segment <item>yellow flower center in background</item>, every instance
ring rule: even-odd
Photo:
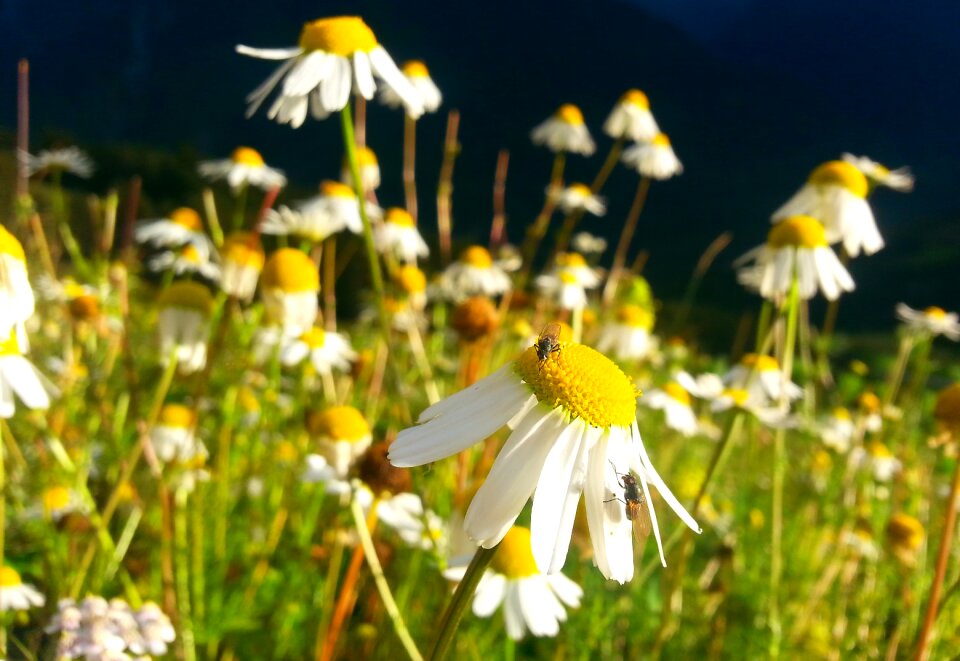
[[[371,428],[360,411],[352,406],[342,405],[330,407],[313,416],[309,424],[310,431],[317,436],[324,437],[332,441],[358,442],[371,436]]]
[[[617,312],[617,316],[619,321],[624,324],[636,328],[641,328],[649,331],[652,328],[654,319],[652,313],[646,309],[638,305],[632,304],[628,304],[620,307]]]
[[[313,327],[298,338],[312,349],[324,347],[325,343],[325,333],[324,329],[317,327]]]
[[[676,382],[668,382],[663,388],[664,392],[670,397],[676,401],[689,407],[691,403],[691,398],[685,389]]]
[[[200,231],[202,228],[202,222],[200,216],[195,210],[186,207],[182,207],[174,210],[170,215],[170,220],[174,223],[192,231]]]
[[[829,453],[819,449],[813,456],[812,467],[816,472],[825,472],[832,467],[833,461]]]
[[[205,314],[210,314],[213,304],[213,299],[208,288],[199,283],[191,281],[180,281],[172,284],[159,295],[158,302],[159,307],[172,307],[185,308],[199,311]]]
[[[398,270],[396,277],[397,281],[405,292],[409,294],[421,293],[426,289],[426,276],[417,266],[405,265]]]
[[[357,149],[357,155],[358,165],[362,167],[367,166],[378,166],[378,160],[373,150],[368,147],[364,146]]]
[[[960,425],[960,381],[943,389],[938,395],[934,410],[934,417],[938,420],[946,424],[954,426]]]
[[[188,244],[181,249],[181,257],[187,261],[194,264],[201,264],[204,260],[204,259],[199,250],[192,244]]]
[[[273,253],[266,262],[262,276],[263,287],[279,289],[286,293],[295,293],[313,291],[319,291],[320,287],[317,267],[307,255],[298,250],[290,248],[283,248]]]
[[[581,254],[573,252],[562,253],[557,256],[556,260],[558,265],[568,267],[577,268],[586,266],[586,261]]]
[[[373,32],[360,17],[334,17],[315,20],[304,24],[300,37],[299,44],[304,51],[313,51],[318,50],[345,57],[353,54],[358,51],[369,52],[379,45]]]
[[[742,357],[741,364],[747,368],[755,368],[760,372],[779,371],[779,367],[776,359],[770,356],[750,353]]]
[[[578,285],[578,280],[576,276],[572,271],[564,270],[559,273],[559,279],[562,284],[567,285]]]
[[[624,94],[621,98],[621,102],[626,103],[641,108],[645,110],[649,110],[649,99],[645,93],[637,89],[631,89]]]
[[[556,111],[555,118],[570,125],[579,126],[584,124],[584,119],[582,113],[578,107],[572,104],[564,104]]]
[[[391,207],[386,211],[385,218],[385,222],[402,227],[414,227],[415,225],[413,218],[406,210],[398,207]]]
[[[552,353],[542,363],[538,358],[535,346],[528,347],[516,360],[514,366],[515,371],[529,386],[539,401],[553,407],[560,406],[572,417],[579,417],[592,426],[606,428],[613,426],[628,427],[635,422],[636,398],[639,393],[634,384],[610,359],[590,347],[574,343],[562,343],[560,351]]]
[[[519,579],[538,574],[538,570],[532,553],[530,529],[524,527],[514,526],[509,530],[500,544],[491,564],[494,570],[510,579]]]
[[[427,78],[430,76],[427,68],[423,62],[419,60],[412,60],[404,63],[402,67],[402,71],[408,78]]]
[[[864,392],[859,398],[859,404],[864,410],[870,413],[878,412],[881,407],[881,402],[878,396],[871,392]]]
[[[8,337],[4,340],[0,341],[0,356],[17,356],[21,354],[15,328],[12,327]]]
[[[334,197],[350,199],[356,199],[356,195],[353,189],[349,186],[343,183],[331,180],[326,180],[320,183],[320,195],[326,197]]]
[[[672,146],[669,138],[666,134],[662,133],[658,133],[651,141],[654,146],[665,147]]]
[[[590,187],[582,183],[572,183],[568,188],[568,192],[581,197],[586,198],[590,197],[592,194]]]
[[[732,388],[723,390],[723,394],[730,398],[733,402],[735,406],[743,408],[749,399],[749,393],[746,389]]]
[[[25,263],[25,254],[22,245],[17,238],[4,227],[0,224],[0,254],[9,255],[21,263]]]
[[[46,489],[42,494],[41,499],[44,511],[48,515],[65,508],[69,505],[71,499],[71,495],[68,488],[61,486],[57,486]]]
[[[851,419],[851,415],[848,409],[844,407],[838,407],[833,410],[833,417],[837,419],[846,421]]]
[[[771,229],[768,235],[767,245],[773,248],[795,247],[810,248],[824,247],[828,245],[823,225],[815,218],[805,215],[799,215],[786,218]]]
[[[231,159],[234,163],[254,167],[264,167],[265,163],[260,153],[253,148],[241,146],[235,149],[232,154]]]
[[[470,246],[461,253],[461,260],[464,264],[478,268],[491,268],[493,261],[489,251],[481,246]]]
[[[22,581],[18,572],[9,566],[0,567],[0,588],[15,587],[21,585]]]
[[[840,186],[861,199],[866,197],[868,190],[868,181],[861,171],[851,164],[843,161],[829,161],[818,166],[811,174],[808,180],[809,184],[829,186]]]
[[[906,547],[912,549],[919,548],[923,541],[925,534],[924,529],[919,520],[909,515],[902,513],[895,513],[891,517],[887,525],[886,532],[889,539],[892,544]]]
[[[946,316],[946,311],[940,307],[932,306],[924,309],[924,315],[935,320],[943,320]]]
[[[278,461],[284,463],[291,463],[295,461],[299,454],[296,446],[290,440],[284,439],[277,444],[274,450],[274,458]]]
[[[261,408],[259,400],[255,392],[249,386],[243,386],[238,392],[238,402],[243,410],[249,413],[254,413],[259,412]]]
[[[885,459],[892,458],[893,454],[886,445],[878,441],[873,441],[867,445],[867,452],[873,457],[879,459]]]
[[[254,268],[259,271],[263,268],[265,257],[263,249],[257,236],[248,232],[236,232],[227,237],[222,248],[222,255],[225,262],[232,262],[241,266]]]
[[[182,429],[189,429],[195,426],[196,420],[196,413],[193,409],[183,405],[171,403],[163,406],[158,419],[158,425]]]

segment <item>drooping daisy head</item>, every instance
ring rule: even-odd
[[[648,142],[653,140],[659,132],[657,124],[650,110],[650,105],[647,95],[638,89],[632,89],[624,93],[611,112],[604,124],[604,132],[612,138],[628,140],[639,142]]]
[[[319,275],[317,267],[307,255],[297,249],[283,248],[270,255],[265,264],[261,278],[261,293],[268,317],[272,322],[280,324],[288,334],[297,335],[312,327],[319,311],[317,296],[320,290]]]
[[[595,152],[595,144],[585,124],[582,113],[576,105],[570,104],[563,104],[552,116],[534,128],[530,135],[534,144],[545,146],[555,153],[568,152],[589,156]]]
[[[342,371],[349,371],[352,362],[357,359],[357,355],[346,336],[338,332],[330,331],[314,326],[305,331],[297,337],[287,339],[281,348],[280,359],[284,365],[293,365],[298,364],[309,357],[312,364],[319,374],[331,374],[333,370]]]
[[[413,218],[405,209],[393,207],[385,210],[384,221],[376,229],[374,234],[375,244],[378,251],[385,254],[392,254],[400,261],[406,263],[416,263],[418,258],[426,258],[429,254],[429,249],[419,232]]]
[[[340,478],[346,477],[353,462],[366,452],[372,442],[372,431],[369,424],[359,410],[351,406],[330,406],[318,411],[308,411],[306,415],[306,427],[312,438],[316,440],[318,453],[325,458],[334,469]]]
[[[796,384],[791,381],[784,381],[781,369],[776,359],[771,356],[748,353],[742,357],[739,363],[730,368],[723,378],[723,382],[727,387],[745,391],[758,405],[798,399],[803,393],[802,389]]]
[[[375,191],[381,185],[381,173],[379,163],[375,153],[369,146],[361,146],[356,149],[356,154],[360,176],[364,191]],[[345,154],[341,164],[341,181],[353,190],[353,179],[349,162]]]
[[[579,183],[573,183],[561,191],[557,199],[557,204],[561,211],[566,213],[575,212],[588,212],[597,216],[603,216],[606,212],[606,205],[602,197],[595,195],[587,184]]]
[[[3,564],[0,568],[0,612],[15,611],[23,611],[31,608],[42,607],[45,603],[45,598],[33,585],[23,583],[20,575],[14,568]]]
[[[621,158],[625,165],[637,171],[641,176],[658,180],[666,180],[683,172],[683,166],[675,154],[668,136],[662,133],[658,133],[648,142],[638,143],[624,150]]]
[[[605,353],[610,352],[619,360],[638,360],[647,357],[654,347],[651,334],[655,319],[654,314],[651,310],[643,306],[632,304],[625,304],[617,308],[615,320],[602,324],[596,346],[598,350]]]
[[[896,307],[897,316],[912,332],[932,336],[943,335],[954,342],[960,340],[960,319],[955,312],[947,313],[944,309],[934,306],[927,307],[923,310],[916,310],[900,302]]]
[[[226,180],[234,193],[248,186],[253,186],[266,190],[281,188],[286,185],[287,181],[283,171],[274,168],[268,167],[260,153],[253,148],[242,146],[236,148],[228,159],[201,162],[198,167],[199,173],[211,181]]]
[[[166,362],[174,352],[180,370],[184,373],[192,373],[204,367],[206,358],[208,326],[213,307],[213,298],[208,288],[200,283],[192,281],[180,281],[172,284],[161,293],[158,299],[159,312],[158,317],[158,328],[160,343],[161,357]]]
[[[149,270],[157,272],[162,271],[171,271],[177,275],[188,275],[197,274],[211,281],[219,281],[221,272],[219,265],[211,259],[211,254],[193,243],[187,243],[175,249],[166,250],[155,255],[146,261],[146,265]]]
[[[224,242],[221,252],[222,268],[220,283],[221,288],[227,295],[246,302],[251,300],[255,292],[257,284],[265,262],[265,254],[258,236],[254,233],[244,232],[236,232],[229,235]]]
[[[176,462],[186,463],[192,460],[197,456],[206,454],[206,447],[194,436],[197,424],[197,410],[182,404],[168,403],[162,407],[156,423],[150,430],[149,437],[154,451],[159,459],[165,463]]]
[[[864,156],[859,157],[849,153],[843,153],[842,160],[852,165],[862,172],[874,185],[886,187],[899,192],[909,192],[913,190],[914,184],[914,177],[907,166],[892,170],[883,165]]]
[[[418,117],[423,113],[423,104],[419,95],[363,20],[358,17],[343,16],[315,20],[304,24],[297,47],[284,49],[260,49],[237,45],[237,53],[263,59],[285,61],[260,87],[247,96],[248,105],[247,116],[251,116],[282,80],[280,93],[268,111],[269,118],[296,128],[302,125],[309,111],[315,119],[323,119],[347,106],[352,90],[368,100],[373,97],[377,89],[376,77],[402,99],[409,116]]]
[[[823,225],[812,216],[798,215],[785,218],[770,230],[766,244],[750,251],[737,260],[736,264],[741,265],[752,261],[738,272],[738,280],[746,286],[759,292],[764,298],[775,299],[786,295],[796,279],[800,298],[806,300],[812,298],[819,289],[828,300],[835,300],[843,292],[853,291],[855,285],[847,270],[828,245]]]
[[[599,285],[600,279],[595,270],[588,265],[582,255],[572,252],[557,254],[552,272],[537,277],[536,284],[541,293],[552,300],[562,309],[568,310],[583,309],[587,303],[586,289],[593,289]]]
[[[27,155],[27,166],[31,175],[42,172],[47,173],[67,172],[82,178],[89,178],[94,172],[94,163],[87,153],[75,146],[46,150],[42,150],[35,155]]]
[[[19,240],[0,224],[0,336],[5,338],[16,325],[22,324],[33,315],[35,308],[35,297],[28,276],[25,252]]]
[[[145,243],[164,248],[182,246],[190,243],[206,257],[214,252],[213,242],[205,235],[200,215],[194,210],[188,207],[180,207],[171,212],[167,217],[140,221],[135,229],[134,238],[139,243]]]
[[[426,65],[420,60],[411,60],[404,63],[401,67],[401,71],[418,95],[422,106],[426,112],[431,113],[436,112],[442,101],[441,92],[431,77]],[[403,100],[392,88],[384,86],[380,92],[380,99],[384,104],[392,108],[398,108],[405,104]]]
[[[512,284],[506,272],[496,264],[487,249],[477,244],[464,249],[457,261],[446,268],[439,280],[439,288],[441,295],[450,300],[458,301],[470,296],[480,294],[493,297],[502,294],[511,289]]]

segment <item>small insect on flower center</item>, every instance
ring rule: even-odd
[[[265,164],[261,154],[253,148],[241,146],[235,149],[232,154],[231,158],[233,162],[240,165],[244,165],[257,168],[262,168]]]
[[[510,579],[518,579],[536,575],[538,571],[532,552],[530,529],[514,525],[507,533],[500,545],[491,563],[494,570]]]
[[[356,195],[353,189],[349,186],[340,182],[329,180],[325,180],[320,185],[320,195],[326,197],[334,197],[348,199],[356,199]]]
[[[22,584],[21,578],[18,572],[9,566],[3,566],[0,570],[0,588],[16,587]]]
[[[202,222],[200,216],[195,210],[186,207],[182,207],[174,210],[170,215],[170,220],[174,223],[192,231],[200,231],[202,228]]]
[[[635,421],[636,399],[639,393],[634,384],[610,359],[592,348],[577,343],[563,343],[560,351],[552,353],[548,360],[539,360],[536,345],[525,350],[515,362],[514,368],[517,373],[529,386],[539,401],[551,406],[560,406],[572,417],[579,417],[592,426],[606,428],[613,426],[628,427]]]
[[[564,104],[556,111],[555,118],[570,125],[576,126],[580,126],[584,124],[584,119],[582,113],[578,107],[572,104]]]
[[[637,89],[631,89],[624,94],[621,99],[621,103],[626,103],[640,108],[645,110],[649,110],[649,99],[645,93]]]
[[[648,310],[638,305],[632,304],[628,304],[620,307],[617,312],[618,320],[625,325],[635,328],[650,330],[653,325],[653,316]]]
[[[682,404],[689,407],[691,403],[690,397],[686,390],[676,382],[669,382],[664,386],[663,390],[669,397]]]
[[[671,146],[671,142],[669,138],[666,134],[662,133],[658,133],[651,141],[654,146],[663,147],[667,147]]]
[[[295,293],[313,291],[320,291],[319,274],[317,268],[307,255],[298,250],[290,248],[283,248],[272,254],[265,264],[262,276],[262,282],[265,289],[278,289],[286,293]]]
[[[429,78],[429,71],[423,62],[419,60],[412,60],[404,63],[402,67],[402,71],[408,78]]]
[[[304,24],[300,37],[299,45],[305,51],[313,51],[317,50],[345,57],[352,55],[357,51],[370,52],[379,45],[372,30],[358,17],[334,17],[316,20]]]
[[[228,237],[224,243],[222,254],[224,261],[247,267],[252,267],[259,271],[263,268],[265,257],[264,252],[259,240],[254,234],[246,232],[236,232]]]
[[[478,268],[488,269],[492,266],[493,261],[489,251],[481,246],[470,246],[461,253],[461,260],[464,264]]]
[[[163,426],[186,430],[194,427],[196,423],[196,412],[192,409],[184,405],[171,403],[163,406],[159,415],[158,424]]]
[[[25,254],[22,245],[16,237],[8,231],[4,227],[0,226],[0,254],[9,255],[21,263],[25,263]]]
[[[829,161],[815,168],[807,180],[811,184],[821,186],[839,186],[860,198],[865,198],[868,191],[868,181],[861,171],[851,164],[843,161]]]
[[[939,321],[945,319],[947,314],[945,310],[939,307],[933,306],[929,306],[924,311],[924,315],[930,319]]]
[[[184,308],[198,311],[204,314],[209,314],[213,306],[213,299],[208,288],[199,283],[191,281],[181,281],[172,284],[163,291],[158,298],[158,304],[161,308],[168,307]]]
[[[803,215],[799,215],[786,218],[771,229],[768,235],[767,245],[777,249],[786,247],[805,248],[809,249],[827,246],[824,227],[820,222],[811,216]]]
[[[341,405],[328,408],[308,415],[307,425],[308,429],[313,435],[335,441],[357,442],[367,439],[371,434],[371,429],[361,412],[352,406]]]
[[[396,277],[397,281],[405,293],[410,294],[422,293],[426,287],[426,276],[420,269],[412,265],[405,265],[398,270]]]
[[[392,207],[387,210],[385,216],[385,222],[401,227],[411,228],[415,226],[413,218],[406,210],[396,207]]]
[[[70,490],[60,485],[46,489],[43,493],[41,499],[44,510],[48,515],[65,508],[69,505],[71,499]]]

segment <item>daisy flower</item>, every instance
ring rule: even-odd
[[[512,284],[507,273],[494,262],[488,250],[481,246],[475,245],[467,248],[461,253],[459,260],[449,265],[439,277],[439,292],[448,300],[459,301],[472,295],[481,294],[492,297],[500,295],[511,289]]]
[[[148,269],[155,272],[170,270],[177,275],[197,274],[211,281],[218,281],[221,274],[220,267],[210,259],[210,254],[198,249],[196,245],[189,243],[177,249],[164,251],[150,258],[146,263]]]
[[[58,522],[69,514],[84,511],[81,499],[74,491],[65,486],[59,486],[47,487],[41,494],[40,501],[42,515],[46,518]]]
[[[425,64],[419,60],[409,60],[400,67],[403,74],[417,93],[422,106],[426,112],[431,113],[436,112],[442,101],[442,96],[439,89],[432,79]],[[404,101],[392,88],[384,86],[381,90],[379,97],[384,104],[392,108],[397,108],[404,105]]]
[[[472,608],[477,617],[490,617],[502,603],[506,630],[511,639],[520,640],[528,631],[537,637],[557,636],[560,625],[567,617],[565,607],[578,608],[584,593],[581,587],[561,573],[545,574],[539,570],[533,556],[530,529],[514,525],[506,534],[489,568],[478,583]],[[444,577],[453,580],[461,580],[466,570],[466,565],[456,565],[444,570]]]
[[[211,240],[204,234],[201,219],[198,212],[184,206],[173,211],[168,218],[153,219],[141,221],[135,229],[134,234],[135,240],[139,243],[144,243],[163,248],[175,247],[190,244],[207,256],[214,252],[214,247]]]
[[[859,170],[872,182],[876,185],[886,187],[899,192],[909,192],[913,190],[914,184],[914,177],[907,166],[891,170],[883,165],[864,156],[859,157],[849,153],[844,153],[841,157],[843,161],[851,164]]]
[[[849,255],[854,258],[862,251],[869,256],[884,247],[884,242],[878,230],[873,213],[866,199],[869,189],[867,178],[856,166],[843,161],[829,161],[815,168],[804,186],[770,217],[774,224],[788,218],[800,215],[813,216],[825,225],[826,239],[830,244],[841,242]]]
[[[298,337],[286,341],[281,351],[280,358],[282,363],[287,366],[296,365],[309,357],[314,368],[321,374],[331,374],[333,369],[340,371],[349,371],[351,362],[357,360],[357,355],[346,336],[340,333],[330,331],[314,326]]]
[[[423,106],[419,95],[361,18],[342,16],[315,20],[304,24],[297,48],[261,49],[240,45],[236,47],[238,53],[256,58],[285,61],[263,84],[247,96],[247,117],[251,116],[282,80],[281,91],[267,113],[269,118],[296,128],[302,125],[309,111],[315,119],[323,119],[347,106],[352,90],[369,101],[377,90],[376,76],[403,100],[407,114],[415,118],[423,114]]]
[[[206,161],[199,164],[198,170],[201,175],[212,181],[226,180],[235,194],[247,186],[253,186],[266,190],[285,187],[287,180],[282,171],[267,166],[261,154],[253,148],[241,146],[235,149],[229,159]]]
[[[247,232],[235,232],[227,236],[224,242],[221,253],[222,266],[221,270],[220,287],[224,293],[241,301],[249,302],[254,295],[259,278],[264,266],[265,256],[260,240],[255,234]]]
[[[537,277],[536,284],[541,293],[555,302],[563,310],[581,310],[587,306],[587,300],[586,289],[593,289],[599,285],[600,279],[594,270],[588,266],[582,256],[576,253],[562,253],[557,255],[556,262],[551,272]]]
[[[41,151],[35,155],[27,154],[27,166],[31,175],[41,172],[67,172],[82,178],[88,178],[92,175],[95,168],[92,160],[87,153],[76,147],[71,147]]]
[[[268,319],[281,325],[285,333],[296,336],[312,327],[319,311],[317,297],[320,291],[319,274],[316,266],[309,257],[299,250],[288,248],[283,248],[273,253],[267,260],[263,269],[261,292]]]
[[[598,256],[604,252],[607,247],[607,243],[606,239],[591,234],[587,232],[579,232],[574,234],[571,241],[571,245],[576,252],[587,255]]]
[[[775,429],[796,427],[796,421],[789,416],[789,411],[771,403],[767,396],[754,389],[749,390],[742,388],[723,388],[712,400],[710,408],[714,412],[719,412],[736,409],[746,412],[756,418],[765,425]]]
[[[638,143],[624,150],[621,159],[626,165],[636,170],[641,176],[659,180],[666,180],[683,172],[683,166],[676,156],[668,136],[662,133],[658,133],[648,142]]]
[[[150,429],[149,438],[154,451],[158,458],[165,463],[177,461],[182,462],[187,462],[199,455],[206,455],[206,450],[202,442],[195,438],[195,434],[197,422],[197,415],[195,409],[179,404],[165,404],[161,410],[156,424]]]
[[[369,192],[374,191],[381,186],[381,173],[378,160],[373,150],[366,146],[358,146],[356,152],[357,160],[364,191]],[[341,165],[341,181],[353,190],[353,181],[349,163],[345,155]]]
[[[316,440],[319,454],[332,468],[338,478],[345,479],[352,464],[368,450],[372,440],[372,431],[369,424],[359,410],[351,406],[342,405],[329,407],[319,411],[308,411],[306,417],[306,427],[312,438]],[[314,470],[320,469],[319,462],[314,461]]]
[[[902,469],[902,462],[896,458],[886,445],[878,441],[872,441],[864,447],[858,447],[850,452],[850,462],[856,467],[868,470],[876,482],[890,482]]]
[[[908,567],[915,567],[925,540],[925,531],[922,523],[914,517],[902,512],[898,512],[893,514],[889,520],[885,529],[886,539],[893,553],[897,560]]]
[[[425,308],[427,301],[427,281],[425,273],[416,266],[412,264],[407,264],[399,268],[394,274],[394,279],[398,285],[404,296],[405,301],[414,311],[421,311]]]
[[[696,416],[691,406],[691,396],[677,381],[670,381],[660,389],[652,389],[646,393],[642,401],[651,408],[663,411],[665,415],[666,425],[688,437],[697,434],[700,429]]]
[[[386,210],[384,220],[375,230],[374,237],[377,250],[382,253],[395,255],[400,261],[408,263],[415,263],[418,258],[426,258],[429,254],[429,249],[419,232],[411,215],[404,209],[394,207]]]
[[[446,544],[446,532],[442,519],[435,513],[425,508],[421,498],[416,494],[408,492],[393,493],[383,492],[375,501],[373,493],[368,486],[356,479],[356,497],[365,513],[368,513],[375,502],[377,519],[379,523],[395,531],[401,539],[409,546],[423,550],[437,550],[442,552]]]
[[[639,360],[648,356],[653,347],[651,332],[654,324],[654,314],[647,308],[632,304],[620,305],[617,311],[615,320],[602,325],[596,345],[597,349],[604,353],[612,353],[618,360]]]
[[[7,337],[14,327],[22,324],[33,315],[35,308],[35,297],[28,276],[25,253],[19,240],[0,224],[0,336]]]
[[[589,186],[582,183],[574,183],[562,190],[559,194],[557,200],[557,205],[564,213],[579,212],[588,212],[597,216],[603,216],[606,212],[606,205],[602,197],[593,194]]]
[[[208,328],[213,308],[213,299],[208,288],[200,283],[189,281],[182,281],[171,284],[159,297],[158,329],[162,359],[166,362],[173,351],[178,364],[178,369],[183,373],[193,373],[203,368],[206,363]]]
[[[30,608],[43,607],[45,603],[45,597],[32,585],[23,583],[19,573],[11,567],[5,565],[0,568],[0,612],[29,610]]]
[[[427,408],[419,417],[420,425],[401,431],[389,450],[392,464],[403,467],[422,465],[453,455],[486,438],[505,425],[513,430],[465,514],[464,531],[483,548],[491,548],[502,542],[529,498],[533,498],[531,519],[532,551],[538,570],[548,574],[559,572],[566,559],[581,491],[586,491],[586,510],[596,563],[603,576],[623,583],[633,576],[632,524],[622,506],[623,488],[618,474],[635,473],[642,488],[663,563],[661,539],[648,483],[654,485],[662,498],[690,529],[701,530],[658,475],[645,451],[636,422],[636,385],[611,361],[593,349],[577,343],[562,343],[559,350],[540,361],[536,346],[529,346],[516,360],[464,390]]]
[[[21,354],[21,342],[15,329],[11,328],[5,341],[0,341],[0,418],[11,418],[15,411],[15,394],[28,409],[49,409],[51,398],[57,396],[58,392],[55,386],[38,371],[34,365]]]
[[[612,138],[643,142],[652,141],[659,133],[659,129],[651,112],[647,95],[637,89],[631,89],[625,93],[614,107],[604,124],[604,132]]]
[[[319,196],[297,203],[295,211],[283,205],[278,211],[270,210],[260,228],[264,234],[293,235],[317,242],[346,229],[355,234],[361,234],[363,230],[362,219],[356,193],[346,184],[329,180],[321,183]],[[367,203],[368,215],[372,218],[379,218],[381,214],[380,209],[371,203]]]
[[[565,152],[577,153],[586,156],[592,155],[595,150],[595,144],[584,122],[583,116],[579,108],[572,104],[563,104],[552,116],[534,128],[530,135],[534,144],[545,146],[554,153]]]
[[[852,550],[855,554],[861,558],[871,560],[876,560],[879,556],[879,547],[873,537],[872,531],[868,522],[859,520],[853,529],[845,531],[841,536],[839,541],[844,546]]]
[[[849,449],[855,433],[855,426],[849,410],[844,407],[836,407],[819,427],[819,434],[822,441],[826,446],[841,454],[846,453]]]
[[[934,337],[938,335],[943,335],[954,342],[960,340],[960,320],[958,320],[958,314],[954,312],[948,313],[941,308],[934,306],[928,307],[923,310],[916,310],[900,302],[896,307],[896,315],[913,332]]]
[[[752,262],[738,271],[738,281],[747,287],[758,291],[762,297],[771,300],[785,295],[789,292],[795,277],[798,283],[798,292],[801,299],[808,300],[821,291],[828,300],[836,300],[842,292],[854,291],[855,285],[849,273],[829,246],[823,225],[813,217],[804,215],[786,217],[769,231],[766,244],[747,252],[734,263],[737,267]]]
[[[754,400],[760,402],[778,402],[784,400],[795,400],[802,396],[803,390],[796,384],[790,381],[784,382],[780,367],[776,359],[770,356],[751,353],[743,356],[740,362],[729,369],[723,378],[724,385],[728,387],[747,391]]]
[[[863,418],[864,429],[869,432],[877,432],[881,430],[883,423],[882,401],[874,392],[862,392],[858,398],[858,404],[860,413]]]

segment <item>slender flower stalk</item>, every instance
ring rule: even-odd
[[[493,216],[491,224],[490,240],[489,247],[491,252],[495,254],[498,249],[505,241],[505,226],[506,222],[505,203],[505,189],[509,157],[509,150],[501,149],[498,154],[498,158],[495,173],[493,191]]]
[[[491,548],[478,547],[461,581],[458,585],[446,609],[441,617],[437,635],[428,657],[429,661],[442,661],[447,655],[463,616],[485,571],[490,564],[499,545],[499,543]]]
[[[415,174],[416,152],[416,119],[405,113],[404,118],[403,161],[403,170],[402,174],[404,187],[406,211],[417,221],[418,216],[418,209]]]
[[[185,661],[196,661],[196,652],[190,592],[190,582],[189,541],[187,517],[187,512],[189,496],[187,489],[182,486],[175,491],[174,516],[174,552],[177,604],[181,649]]]
[[[522,289],[528,280],[532,269],[537,247],[546,234],[557,200],[557,196],[562,186],[566,155],[565,151],[557,151],[554,157],[550,179],[543,207],[533,223],[528,229],[521,252],[523,263],[522,269],[518,277],[517,289]]]
[[[604,306],[609,306],[615,297],[619,279],[621,275],[638,220],[643,209],[648,193],[651,181],[650,177],[643,176],[639,180],[637,190],[626,220],[618,243],[609,275],[603,291],[602,298]]]
[[[451,207],[453,170],[456,158],[459,152],[457,137],[460,116],[458,110],[451,110],[448,115],[448,119],[444,143],[443,156],[437,192],[437,218],[439,238],[440,263],[442,268],[450,263],[452,254],[452,211]]]

